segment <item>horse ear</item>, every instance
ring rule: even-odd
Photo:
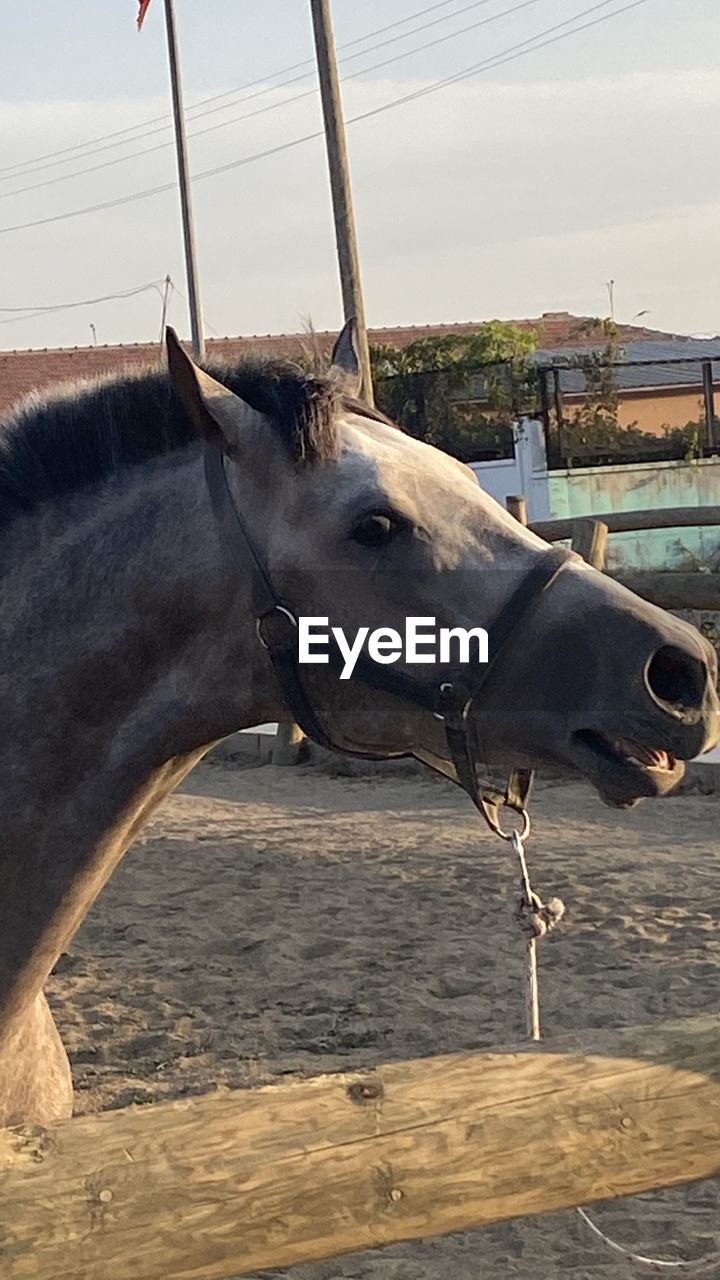
[[[357,344],[357,322],[352,316],[345,324],[334,345],[331,360],[330,377],[344,394],[353,399],[359,398],[362,388],[362,375]]]
[[[263,416],[230,390],[196,365],[183,348],[173,328],[166,327],[166,345],[171,386],[188,417],[202,437],[224,452],[235,452],[242,443],[242,434],[250,428],[264,424]]]

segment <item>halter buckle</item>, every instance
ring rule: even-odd
[[[271,610],[256,619],[256,633],[263,647],[270,652],[295,650],[297,641],[298,622],[292,612],[280,604],[276,604]]]

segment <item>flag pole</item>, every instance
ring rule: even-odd
[[[193,355],[196,360],[202,361],[205,357],[204,330],[198,276],[193,213],[189,178],[184,111],[174,9],[174,0],[165,0],[166,27],[173,107],[179,185],[180,193]]]

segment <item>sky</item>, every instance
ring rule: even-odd
[[[532,317],[548,311],[608,315],[608,281],[613,279],[615,316],[625,323],[644,310],[643,324],[666,331],[695,334],[720,333],[720,169],[715,161],[720,99],[718,0],[646,0],[621,14],[627,0],[332,0],[346,119],[414,94],[421,96],[348,125],[348,142],[368,324],[375,326]],[[183,336],[189,332],[169,89],[162,0],[152,0],[142,33],[135,31],[136,0],[35,0],[4,12],[0,71],[0,349],[90,344],[122,342],[157,340],[163,311],[159,283],[168,273],[177,287],[170,297],[169,319]],[[322,132],[308,0],[176,0],[189,134],[191,173],[233,166],[192,184],[206,331],[210,336],[339,328],[342,317],[324,142]],[[19,313],[143,288],[132,296],[28,316]],[[166,191],[79,216],[61,216],[167,184]],[[472,67],[473,73],[433,92],[421,92]],[[608,20],[554,39],[600,17]]]

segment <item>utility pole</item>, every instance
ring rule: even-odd
[[[194,225],[188,167],[185,122],[173,0],[165,0],[166,29],[171,82],[178,170],[190,316],[193,355],[196,360],[202,361],[205,356],[204,330],[197,269]]]
[[[614,321],[615,317],[614,300],[614,292],[615,280],[611,279],[606,283],[606,287],[608,294],[610,310],[610,319]]]
[[[163,349],[165,341],[165,333],[170,293],[171,288],[173,288],[172,279],[167,273],[164,282],[164,289],[162,295],[162,301],[161,320],[159,342],[160,348]]]
[[[342,297],[345,321],[355,316],[364,396],[368,403],[373,404],[373,391],[350,180],[347,148],[329,0],[310,0],[325,131]]]

